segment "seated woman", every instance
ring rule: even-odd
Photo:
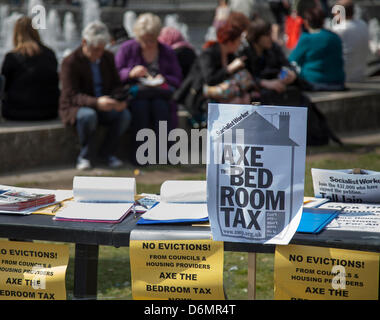
[[[2,114],[4,118],[12,120],[41,120],[54,119],[58,117],[59,91],[59,82],[57,70],[57,61],[54,52],[42,44],[37,30],[33,28],[31,18],[27,17],[22,17],[16,21],[13,33],[14,50],[6,54],[2,67],[1,73],[5,78],[5,95],[2,107]]]
[[[217,102],[230,103],[239,103],[243,104],[250,103],[251,99],[250,92],[252,88],[252,80],[248,73],[244,70],[245,64],[243,57],[235,57],[241,44],[242,35],[248,25],[248,19],[244,14],[240,14],[240,19],[239,23],[236,22],[237,16],[235,12],[233,19],[228,19],[226,23],[219,27],[217,31],[217,41],[211,41],[206,43],[202,52],[199,57],[199,64],[205,85],[204,90],[205,96]]]
[[[246,39],[247,41],[240,54],[246,57],[246,67],[252,75],[258,94],[257,101],[264,105],[300,106],[304,106],[308,107],[307,145],[323,145],[328,143],[330,139],[340,144],[340,141],[330,129],[324,116],[302,91],[298,84],[297,74],[287,59],[280,46],[273,42],[271,36],[271,25],[259,17],[252,21],[247,29]]]
[[[313,91],[336,91],[345,89],[345,79],[343,53],[342,42],[338,35],[323,28],[325,16],[323,9],[319,6],[316,6],[305,9],[300,15],[304,20],[304,26],[307,32],[303,32],[296,47],[289,56],[289,60],[295,62],[300,68],[300,78],[305,81],[305,89]]]
[[[132,137],[135,151],[141,143],[136,142],[136,134],[141,129],[153,127],[158,142],[159,138],[159,121],[166,121],[169,129],[176,126],[176,108],[171,98],[174,91],[181,84],[182,78],[182,71],[175,53],[173,49],[166,45],[159,42],[158,37],[160,33],[162,25],[159,17],[150,13],[146,13],[139,16],[136,21],[134,27],[134,31],[136,39],[129,40],[122,44],[115,57],[115,62],[122,82],[131,84],[130,90],[132,98],[129,104],[133,119],[132,123],[133,133]],[[131,160],[136,161],[135,157]]]
[[[248,18],[243,14],[239,12],[231,12],[226,22],[220,26],[217,32],[217,41],[210,41],[206,42],[201,53],[194,62],[187,76],[179,89],[175,94],[175,100],[186,108],[189,113],[189,122],[192,127],[196,129],[207,126],[207,112],[208,102],[235,103],[250,103],[251,99],[250,92],[253,86],[252,78],[247,70],[244,70],[245,65],[244,58],[235,57],[241,43],[241,37],[249,22]]]
[[[179,63],[181,67],[183,79],[185,79],[189,72],[197,56],[194,48],[189,42],[185,40],[183,35],[179,30],[175,28],[170,26],[166,26],[161,30],[158,41],[169,46],[174,50],[177,56]]]
[[[291,65],[280,46],[273,41],[271,35],[271,24],[260,18],[255,18],[249,25],[247,29],[246,40],[239,55],[246,57],[246,69],[252,74],[258,94],[257,100],[264,104],[284,104],[284,93],[290,90],[290,86],[296,81],[297,76]]]

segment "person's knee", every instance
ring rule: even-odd
[[[77,117],[77,122],[89,129],[91,131],[97,130],[96,129],[98,122],[98,117],[96,112],[93,108],[83,107],[78,110]]]
[[[131,112],[127,109],[126,109],[122,111],[120,115],[120,123],[121,131],[124,132],[129,128],[131,124],[132,118]]]

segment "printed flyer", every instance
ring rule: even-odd
[[[66,300],[65,276],[69,258],[69,249],[67,245],[48,244],[11,241],[0,241],[0,300]]]
[[[275,253],[275,270],[274,274],[275,300],[295,300],[299,299],[316,300],[378,300],[379,278],[379,254],[377,253],[329,248],[292,245],[286,246],[277,246]]]
[[[223,243],[205,239],[200,240],[131,240],[130,245],[130,255],[132,282],[132,291],[133,299],[138,300],[179,300],[183,299],[198,300],[224,300],[223,279],[223,258],[224,252],[223,247]]]
[[[344,203],[328,202],[320,206],[320,208],[330,209],[343,211],[324,228],[327,230],[355,231],[364,232],[371,232],[380,233],[380,204]]]
[[[380,189],[380,172],[377,172],[369,170],[360,170],[358,174],[352,169],[333,170],[312,168],[311,170],[315,197],[328,199],[332,202],[355,203],[380,203],[379,191]]]
[[[217,241],[223,241],[274,244],[288,244],[296,231],[301,218],[304,192],[304,183],[306,140],[307,109],[302,107],[286,107],[218,104],[209,104],[208,127],[208,161],[207,166],[208,210],[213,239]]]

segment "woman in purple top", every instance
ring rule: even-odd
[[[120,48],[115,57],[115,62],[122,82],[131,84],[130,92],[133,98],[130,102],[130,109],[132,113],[133,142],[136,152],[141,142],[136,142],[136,134],[140,129],[149,128],[153,128],[156,134],[156,150],[158,155],[159,127],[159,121],[166,121],[169,130],[177,125],[176,105],[171,99],[172,93],[180,86],[182,79],[182,72],[174,50],[168,46],[159,42],[158,39],[162,25],[159,17],[150,13],[146,13],[139,16],[134,26],[134,31],[136,39],[126,41]],[[133,161],[137,164],[145,164],[143,159],[133,156]],[[166,135],[163,139],[167,140]]]

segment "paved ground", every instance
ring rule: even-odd
[[[34,187],[52,189],[71,189],[72,185],[73,177],[77,175],[89,175],[94,176],[98,175],[105,176],[135,176],[137,183],[150,184],[161,184],[166,180],[172,179],[175,180],[205,175],[206,171],[204,166],[184,166],[180,167],[166,166],[161,166],[154,170],[150,168],[141,168],[137,169],[127,165],[120,170],[112,170],[100,167],[85,172],[77,170],[71,165],[62,167],[50,167],[21,172],[14,172],[0,176],[0,184],[29,187]],[[343,141],[348,144],[357,144],[365,146],[363,152],[365,152],[367,147],[380,145],[380,129],[379,131],[353,135],[342,138]],[[319,153],[313,153],[307,156],[308,160],[326,156],[326,153],[317,152]],[[343,149],[341,153],[334,153],[334,157],[349,157],[350,153]]]

